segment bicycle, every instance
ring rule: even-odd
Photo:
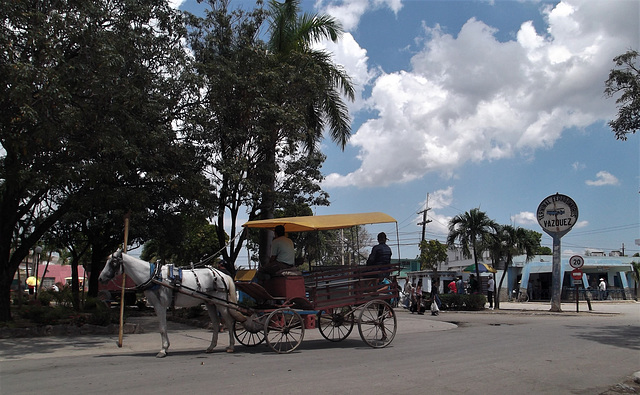
[[[509,302],[528,302],[529,298],[527,292],[521,291],[514,289],[511,293],[509,300]]]
[[[527,302],[529,301],[529,297],[526,291],[520,291],[520,292],[517,299],[518,302]]]

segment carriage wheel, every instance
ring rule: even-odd
[[[233,328],[233,332],[234,336],[239,343],[245,346],[252,347],[256,346],[262,343],[265,339],[263,331],[253,332],[246,329],[241,322],[236,321]]]
[[[296,349],[300,344],[304,336],[304,324],[300,315],[295,310],[284,308],[271,312],[266,320],[264,330],[266,341],[270,348],[279,353],[289,353]]]
[[[330,341],[337,342],[344,340],[350,335],[354,325],[354,314],[350,307],[342,307],[323,310],[318,314],[318,327],[320,332],[324,338]]]
[[[395,336],[397,328],[397,317],[392,307],[386,302],[382,300],[374,300],[365,304],[361,309],[358,321],[358,327],[360,335],[363,341],[373,348],[382,348],[390,344]]]

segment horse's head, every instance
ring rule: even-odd
[[[99,280],[102,284],[106,283],[117,275],[123,273],[123,265],[122,250],[118,249],[116,252],[109,256],[104,268],[99,276]]]

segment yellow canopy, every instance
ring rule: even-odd
[[[318,230],[324,230],[339,229],[359,225],[397,222],[394,218],[386,214],[379,212],[372,212],[370,213],[326,215],[276,218],[272,219],[251,221],[245,223],[242,227],[253,228],[260,228],[273,229],[278,225],[285,225],[285,232],[296,232]]]

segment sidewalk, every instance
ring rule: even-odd
[[[591,312],[586,301],[580,301],[578,309],[579,313],[606,314],[619,314],[636,313],[640,314],[640,303],[632,300],[626,301],[591,301]],[[516,302],[500,302],[500,310],[492,310],[496,312],[500,311],[505,312],[528,311],[542,311],[550,312],[551,306],[551,302],[526,302],[522,303]],[[561,303],[562,313],[557,314],[576,312],[576,302]],[[488,309],[484,311],[492,311]]]

